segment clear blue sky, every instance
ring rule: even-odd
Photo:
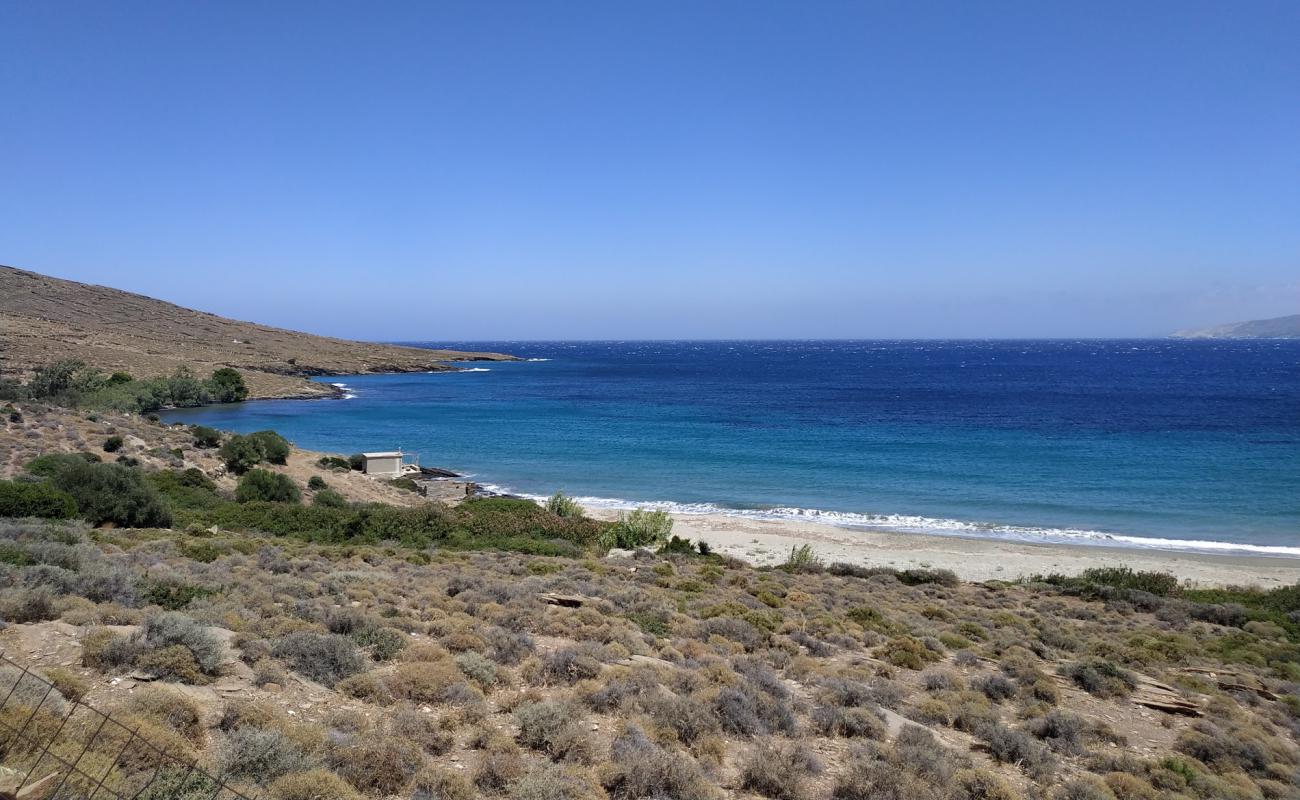
[[[1274,2],[686,2],[98,2],[0,0],[0,263],[142,292],[219,313],[323,333],[379,339],[706,337],[1121,336],[1300,311],[1300,2]]]

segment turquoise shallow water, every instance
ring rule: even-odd
[[[503,490],[542,496],[558,489],[614,507],[657,501],[677,510],[822,520],[851,526],[942,534],[1300,556],[1300,342],[1133,341],[861,342],[487,342],[437,344],[511,352],[534,360],[480,365],[461,373],[356,376],[324,379],[346,385],[351,399],[336,401],[270,401],[170,412],[169,421],[199,422],[240,431],[274,428],[305,448],[344,453],[401,447],[428,464],[449,467]]]

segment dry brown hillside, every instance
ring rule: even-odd
[[[310,375],[445,370],[447,361],[511,359],[502,354],[420,349],[324,337],[220,317],[129,292],[50,277],[0,265],[0,374],[22,373],[42,363],[73,358],[106,370],[122,370],[141,378],[170,374],[184,364],[201,374],[226,365],[243,371],[253,398],[331,395],[331,387],[314,384],[303,378]]]

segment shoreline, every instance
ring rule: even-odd
[[[1072,575],[1094,567],[1128,566],[1135,570],[1165,571],[1196,587],[1255,586],[1268,589],[1300,583],[1300,557],[1221,554],[1090,545],[1065,544],[854,529],[820,522],[752,519],[718,514],[671,513],[674,535],[708,543],[714,551],[760,566],[780,564],[793,548],[807,543],[825,563],[842,562],[866,566],[948,569],[966,581],[1014,580],[1036,574],[1062,573]],[[618,511],[604,507],[586,507],[587,514],[597,519],[614,519]]]

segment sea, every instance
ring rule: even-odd
[[[406,342],[418,346],[507,352],[522,361],[463,363],[463,371],[321,378],[345,390],[345,399],[261,401],[167,412],[169,422],[199,423],[242,432],[273,428],[303,448],[343,454],[400,448],[426,465],[453,469],[498,492],[540,497],[560,490],[591,505],[825,522],[863,532],[884,531],[1300,558],[1300,340],[778,341]]]

